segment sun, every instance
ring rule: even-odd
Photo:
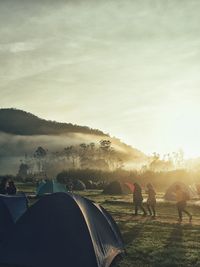
[[[163,122],[161,128],[163,126],[166,145],[168,146],[169,150],[174,150],[183,149],[186,160],[188,158],[196,157],[200,156],[200,130],[199,115],[200,111],[191,103],[187,105],[182,104],[176,105],[172,108],[165,114]]]

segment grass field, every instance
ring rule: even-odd
[[[133,216],[133,211],[132,196],[106,196],[99,192],[85,192],[81,194],[99,203],[110,212],[118,224],[123,236],[126,247],[127,254],[124,258],[118,265],[120,267],[158,267],[163,266],[167,267],[184,266],[200,266],[200,207],[189,203],[188,209],[193,215],[193,224],[188,224],[188,218],[185,217],[182,224],[177,224],[177,211],[174,203],[158,202],[157,207],[157,216],[156,220],[152,220],[149,216],[145,217],[140,216],[136,217]]]
[[[185,217],[181,225],[177,223],[177,213],[175,203],[167,203],[162,200],[160,194],[157,206],[157,218],[153,221],[149,216],[145,217],[140,216],[134,217],[133,212],[132,195],[116,196],[104,195],[99,191],[87,191],[78,193],[100,204],[109,211],[117,223],[121,231],[126,247],[126,256],[118,263],[117,267],[161,267],[175,267],[200,266],[200,206],[189,203],[188,209],[193,215],[193,220],[192,224],[187,223],[189,218]],[[31,192],[30,187],[28,192]]]

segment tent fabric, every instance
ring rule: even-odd
[[[122,194],[128,194],[132,193],[132,191],[130,187],[131,186],[126,183],[121,182],[117,181],[114,181],[112,182],[106,186],[103,192],[103,193],[108,194],[117,194],[115,195]]]
[[[69,193],[57,193],[49,195],[45,195],[26,212],[19,220],[6,240],[2,245],[0,249],[0,263],[4,264],[21,266],[36,267],[53,267],[57,266],[62,267],[81,267],[85,266],[90,267],[109,267],[116,256],[124,252],[124,246],[118,229],[113,219],[104,209],[85,198]]]
[[[129,182],[125,182],[125,185],[127,185],[132,193],[133,193],[135,188],[134,184]]]
[[[0,238],[12,227],[13,227],[15,222],[25,213],[28,208],[28,202],[26,197],[25,194],[20,194],[16,195],[0,195],[0,215],[1,213],[0,222]]]
[[[194,197],[195,198],[199,198],[198,191],[196,184],[193,184],[189,186],[190,190]]]
[[[45,194],[50,194],[60,192],[65,192],[67,191],[65,186],[64,185],[57,182],[53,180],[49,180],[44,183],[43,181],[38,187],[36,191],[36,195],[39,196],[41,196]]]
[[[84,191],[86,189],[86,185],[80,180],[75,180],[73,184],[73,190],[74,190],[77,191],[75,190],[80,191]]]
[[[43,186],[44,185],[46,184],[46,180],[41,180],[39,184],[36,189],[36,195],[38,193]]]
[[[164,194],[164,199],[170,201],[174,201],[176,200],[175,189],[176,191],[176,186],[179,185],[182,189],[184,191],[188,194],[190,199],[193,199],[198,197],[198,194],[188,186],[182,182],[176,182],[172,184],[166,191],[165,196]]]

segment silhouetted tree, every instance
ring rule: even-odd
[[[43,147],[39,146],[34,153],[34,158],[36,159],[38,167],[38,171],[40,172],[44,170],[44,160],[47,154],[46,150]]]

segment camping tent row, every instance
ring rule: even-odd
[[[45,194],[48,194],[60,192],[67,192],[67,188],[62,184],[54,180],[47,180],[45,181],[41,181],[39,185],[36,190],[36,194],[37,196],[41,196]],[[86,189],[86,188],[83,182],[79,180],[75,180],[73,184],[73,190],[81,191]]]
[[[129,182],[124,182],[114,181],[110,183],[105,187],[105,188],[103,192],[106,194],[111,194],[115,195],[122,194],[129,194],[133,193],[134,189],[134,185],[133,184]]]
[[[43,196],[33,205],[25,211],[23,201],[15,202],[14,197],[10,197],[14,201],[8,201],[4,206],[4,198],[0,195],[0,208],[4,207],[8,209],[10,214],[13,214],[13,223],[9,230],[7,228],[1,237],[0,248],[0,264],[4,264],[12,266],[47,267],[53,267],[57,266],[62,267],[81,267],[85,266],[90,267],[109,267],[116,257],[124,253],[124,246],[121,235],[115,222],[108,212],[98,205],[83,197],[69,193],[56,193]],[[20,204],[17,210],[23,211],[23,215],[19,218],[15,216],[12,208],[13,202]],[[16,224],[14,222],[17,218]]]
[[[176,193],[175,195],[176,187],[177,185],[181,187],[184,192],[186,192],[190,199],[195,199],[199,198],[198,191],[197,193],[197,188],[194,186],[189,186],[185,184],[182,182],[176,182],[172,184],[166,191],[165,196],[164,194],[164,199],[170,201],[175,201],[176,199]]]
[[[67,187],[66,189],[65,185],[61,184],[54,180],[49,180],[45,181],[42,181],[39,185],[36,190],[36,194],[37,196],[41,196],[45,194],[48,194],[60,192],[67,192]],[[106,186],[103,192],[106,194],[129,194],[133,193],[134,189],[134,185],[133,184],[129,182],[124,182],[114,181],[112,182]],[[73,183],[73,190],[82,191],[86,189],[86,185],[81,181],[79,180],[75,180]]]

